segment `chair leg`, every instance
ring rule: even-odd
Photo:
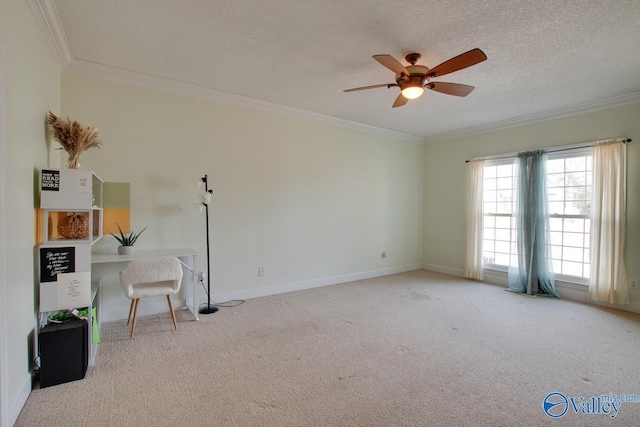
[[[131,333],[130,338],[133,339],[136,325],[137,315],[138,307],[139,303],[139,299],[135,299],[133,319]]]
[[[175,330],[177,330],[177,323],[174,310],[173,307],[171,297],[170,295],[167,295],[168,304],[170,309],[171,314],[173,321]]]
[[[128,326],[131,321],[131,319],[134,307],[134,300],[132,299],[131,301],[129,314],[127,324]]]

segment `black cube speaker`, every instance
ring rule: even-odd
[[[50,323],[43,327],[39,335],[40,359],[40,387],[42,388],[84,378],[88,363],[88,323],[84,320],[74,319],[58,324]]]

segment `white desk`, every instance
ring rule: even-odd
[[[172,256],[179,258],[186,265],[184,277],[188,279],[185,282],[185,302],[187,309],[193,314],[195,321],[199,320],[196,288],[197,278],[197,258],[198,254],[195,250],[188,248],[179,248],[175,249],[164,249],[145,251],[138,251],[131,255],[122,255],[110,253],[108,254],[92,254],[91,259],[92,264],[116,263],[121,262],[129,262],[133,260],[153,258],[157,257]]]

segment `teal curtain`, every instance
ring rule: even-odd
[[[546,183],[546,154],[543,150],[518,153],[517,159],[518,164],[517,181],[517,204],[515,213],[517,225],[515,258],[510,264],[508,278],[510,291],[535,295],[544,295],[554,297],[559,297],[555,289],[555,283],[549,253],[548,222],[549,218]]]

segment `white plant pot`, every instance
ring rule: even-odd
[[[118,249],[118,254],[123,255],[131,255],[135,253],[135,246],[119,246]]]

